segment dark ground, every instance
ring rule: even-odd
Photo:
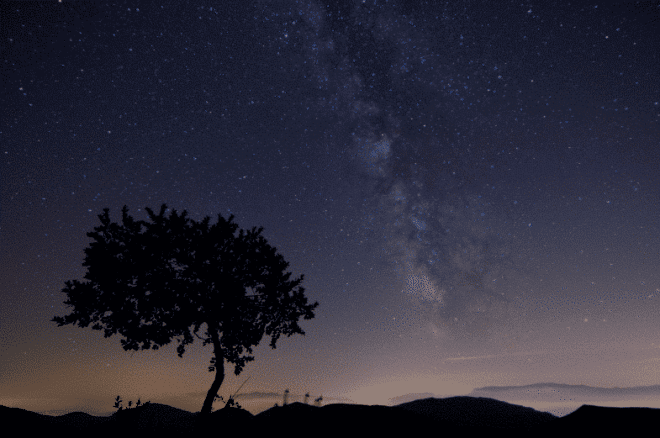
[[[605,436],[627,435],[642,436],[660,425],[660,409],[644,408],[613,408],[584,405],[571,414],[560,418],[548,413],[491,399],[464,396],[441,399],[428,398],[394,406],[335,404],[319,407],[298,403],[272,408],[255,416],[244,410],[235,408],[219,409],[204,419],[198,414],[156,403],[117,412],[110,417],[96,417],[79,411],[56,417],[39,414],[17,408],[0,407],[0,424],[14,436],[83,437],[142,437],[146,436],[171,437],[204,435],[223,436],[276,436],[285,434],[354,437],[371,436],[425,436],[436,431],[438,435],[453,433],[474,435],[502,433],[507,437]]]

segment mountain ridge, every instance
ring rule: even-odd
[[[582,432],[609,433],[615,431],[622,433],[655,426],[660,422],[660,409],[648,408],[613,408],[585,405],[565,417],[559,417],[527,407],[485,397],[457,396],[445,398],[429,397],[393,406],[334,403],[319,407],[298,402],[270,408],[256,415],[243,409],[233,408],[219,409],[206,416],[158,403],[152,403],[135,408],[114,412],[111,417],[98,417],[81,412],[74,412],[55,417],[0,405],[0,422],[7,430],[19,430],[28,435],[45,434],[75,438],[90,437],[142,436],[146,433],[167,437],[181,437],[201,433],[243,433],[247,430],[256,435],[282,430],[297,429],[349,436],[362,436],[366,433],[387,435],[424,433],[430,430],[474,434],[505,432],[509,436],[552,436]]]

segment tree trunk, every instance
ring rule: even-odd
[[[209,334],[212,338],[214,347],[215,365],[215,371],[216,373],[215,378],[208,392],[201,411],[201,415],[210,414],[212,411],[212,405],[224,379],[225,375],[224,370],[224,356],[217,330],[209,330]]]

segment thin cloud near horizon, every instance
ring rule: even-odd
[[[478,356],[455,357],[442,359],[445,361],[457,361],[466,360],[485,359],[489,359],[498,357],[519,356],[541,355],[550,353],[547,351],[535,351],[533,352],[521,352],[498,354],[494,354]]]

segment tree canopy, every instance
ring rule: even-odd
[[[209,226],[210,217],[206,217],[199,223],[187,217],[186,209],[179,216],[174,209],[169,217],[165,216],[167,205],[163,204],[158,215],[146,207],[151,222],[134,220],[123,206],[122,225],[110,222],[108,207],[98,216],[102,224],[86,235],[94,239],[85,250],[86,282],[68,280],[62,290],[68,297],[64,303],[74,308],[71,314],[51,319],[60,326],[72,324],[104,331],[105,338],[118,333],[126,337],[120,341],[125,350],[157,349],[178,336],[177,354],[182,357],[186,345],[194,342],[193,334],[203,341],[203,345],[214,343],[214,353],[208,370],[217,372],[202,409],[202,413],[210,413],[212,403],[224,378],[224,359],[235,365],[235,374],[239,375],[247,362],[253,360],[252,347],[257,346],[265,334],[271,338],[270,346],[276,349],[276,342],[282,335],[305,334],[298,323],[301,317],[307,320],[312,319],[318,303],[308,304],[302,285],[303,275],[293,279],[287,269],[289,264],[261,234],[264,229],[239,230],[232,214],[228,220],[219,215],[217,223]],[[197,333],[203,323],[207,324],[206,337],[200,337]]]

